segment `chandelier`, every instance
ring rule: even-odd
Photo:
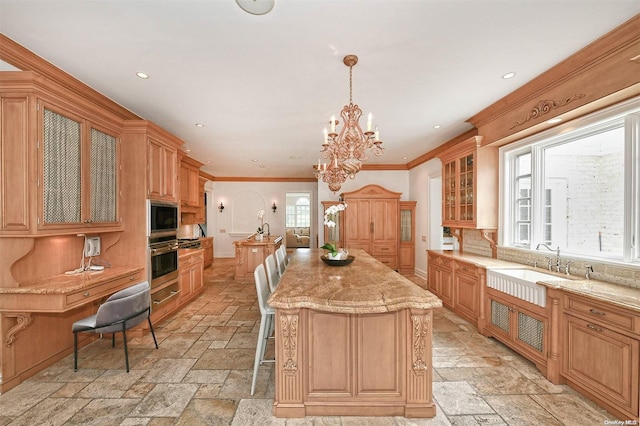
[[[337,192],[348,177],[353,179],[362,166],[362,162],[368,159],[369,150],[377,156],[381,156],[383,152],[382,143],[379,139],[379,132],[377,126],[372,131],[372,113],[368,115],[366,132],[362,130],[359,124],[362,111],[358,105],[354,105],[352,99],[352,69],[357,63],[358,59],[357,55],[346,55],[342,62],[349,67],[349,104],[344,106],[341,112],[341,116],[344,124],[338,134],[335,129],[340,122],[332,116],[330,122],[330,131],[324,128],[324,139],[321,152],[323,158],[328,159],[327,163],[318,162],[315,166],[314,174],[317,179],[327,183],[331,191]]]

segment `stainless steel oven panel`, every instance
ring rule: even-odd
[[[149,239],[150,243],[148,252],[149,266],[149,279],[152,289],[173,280],[177,280],[178,276],[178,243],[175,238],[167,237],[154,238]]]

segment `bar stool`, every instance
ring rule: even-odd
[[[269,291],[268,283],[265,269],[263,264],[259,264],[254,271],[254,276],[259,306],[261,314],[260,326],[256,349],[253,376],[251,390],[251,395],[254,395],[258,371],[260,365],[267,362],[275,362],[275,359],[268,360],[264,359],[267,341],[275,313],[275,309],[269,306],[267,302]]]
[[[286,246],[282,245],[278,249],[282,252],[282,256],[284,260],[284,267],[286,268],[288,265],[290,261],[290,259],[288,255],[286,250]]]
[[[277,267],[275,258],[273,254],[269,254],[265,259],[266,269],[266,274],[268,279],[268,283],[270,292],[274,292],[280,280],[280,273]]]
[[[280,249],[284,247],[285,246],[280,246],[280,248],[275,252],[278,272],[280,278],[283,276],[286,269],[285,259],[286,257],[286,250],[283,254],[283,250]]]

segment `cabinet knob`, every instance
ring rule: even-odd
[[[87,297],[90,296],[90,292],[87,292],[83,293],[83,296]]]
[[[602,316],[606,316],[606,314],[605,312],[597,311],[596,309],[592,308],[588,311],[595,315]]]

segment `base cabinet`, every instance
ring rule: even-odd
[[[595,400],[622,419],[638,419],[639,411],[640,344],[637,327],[640,323],[637,316],[615,307],[597,303],[575,296],[566,296],[562,327],[564,345],[562,360],[562,374],[572,387],[576,387],[588,396]]]
[[[205,237],[201,239],[201,247],[204,251],[203,256],[203,263],[204,261],[203,267],[206,268],[213,264],[214,254],[214,244],[213,237]]]
[[[454,306],[457,313],[472,323],[476,323],[479,315],[479,292],[480,274],[479,269],[474,265],[463,262],[456,261],[454,266],[455,274],[454,272],[453,286]]]
[[[431,255],[429,255],[428,274],[428,287],[430,291],[438,296],[446,307],[453,309],[453,268],[454,260],[443,256]]]
[[[495,338],[516,351],[536,364],[537,368],[546,373],[548,337],[548,320],[545,314],[545,308],[529,303],[493,289],[486,289],[486,305],[487,321],[484,334]]]
[[[203,289],[203,257],[204,253],[202,249],[197,251],[179,255],[179,278],[180,294],[179,299],[181,304],[186,303],[201,293]]]

